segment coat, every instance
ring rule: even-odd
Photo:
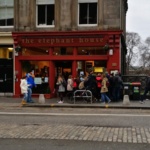
[[[104,77],[102,80],[102,82],[101,93],[105,93],[108,92],[107,84],[108,80],[107,77]]]
[[[21,92],[22,94],[27,93],[28,93],[28,87],[27,80],[25,79],[21,79],[20,88],[21,88]]]
[[[63,83],[63,81],[64,79],[59,78],[57,81],[56,85],[58,86],[58,92],[65,92],[65,88],[62,83]]]

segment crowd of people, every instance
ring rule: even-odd
[[[60,73],[57,79],[55,89],[57,89],[58,94],[60,99],[58,102],[59,103],[63,103],[63,99],[66,94],[69,98],[71,96],[71,92],[72,93],[76,90],[80,89],[80,90],[84,89],[89,90],[91,91],[94,99],[94,101],[105,103],[109,103],[112,101],[116,101],[116,102],[122,99],[123,97],[123,82],[121,76],[118,71],[116,74],[100,73],[94,74],[92,70],[90,70],[88,76],[86,76],[82,74],[81,75],[76,77],[77,78],[73,78],[70,74],[66,80]]]

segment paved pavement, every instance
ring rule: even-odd
[[[12,123],[10,124],[1,122],[0,125],[0,139],[12,138],[23,139],[55,139],[60,140],[58,139],[75,140],[96,141],[108,142],[125,143],[140,143],[149,144],[150,142],[150,128],[142,127],[112,127],[90,126],[78,125],[64,124],[66,125],[60,124],[36,124],[38,125],[32,124],[20,124]],[[146,100],[144,104],[140,104],[139,101],[130,101],[130,105],[123,105],[123,101],[117,102],[112,102],[108,104],[105,105],[100,103],[91,103],[93,104],[88,103],[88,104],[78,100],[76,104],[72,104],[68,103],[67,99],[65,99],[63,104],[57,104],[58,98],[48,99],[46,99],[44,104],[40,104],[38,98],[34,98],[35,103],[28,104],[23,107],[76,107],[95,108],[93,107],[102,108],[125,108],[138,109],[136,108],[145,109],[149,109],[150,107],[150,100]],[[4,97],[0,97],[0,108],[3,107],[17,107],[21,105],[21,98]]]
[[[130,103],[127,105],[123,104],[123,101],[116,102],[112,102],[108,104],[107,103],[105,104],[99,103],[101,102],[88,103],[81,100],[77,100],[75,104],[72,102],[73,103],[68,102],[68,99],[66,98],[64,98],[64,103],[62,104],[58,104],[58,98],[45,99],[45,103],[39,103],[39,98],[32,98],[34,99],[34,103],[28,103],[25,105],[22,106],[25,107],[63,107],[80,108],[121,108],[128,109],[126,108],[133,109],[150,109],[150,100],[145,100],[145,102],[144,104],[140,104],[138,100],[130,100]],[[5,97],[0,97],[0,106],[20,106],[21,104],[21,98]]]
[[[109,127],[100,127],[92,126],[94,127],[77,125],[76,126],[72,125],[61,125],[55,124],[57,125],[45,124],[34,125],[30,124],[25,124],[21,125],[17,124],[4,124],[0,123],[0,139],[5,139],[9,138],[9,139],[13,138],[22,139],[54,139],[58,140],[62,139],[69,140],[75,140],[96,141],[125,143],[150,143],[150,129],[148,128],[131,127],[127,128]]]

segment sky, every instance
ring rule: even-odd
[[[141,37],[143,41],[144,40],[148,37],[150,37],[150,0],[128,0],[128,9],[126,17],[127,21],[126,19],[126,31],[129,32],[134,32],[138,33],[140,37]]]

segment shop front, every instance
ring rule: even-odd
[[[37,85],[37,87],[33,89],[33,95],[37,96],[41,93],[45,94],[46,97],[52,97],[52,90],[54,89],[55,83],[56,78],[59,73],[63,74],[66,79],[70,73],[75,77],[81,73],[88,74],[89,69],[93,68],[95,73],[99,72],[103,72],[105,71],[110,72],[116,70],[120,70],[120,37],[123,31],[81,31],[73,32],[15,32],[13,33],[15,52],[15,60],[14,71],[16,74],[15,88],[15,92],[14,96],[19,97],[21,93],[20,92],[20,80],[22,76],[23,76],[31,70],[33,70],[35,75],[35,82]]]

